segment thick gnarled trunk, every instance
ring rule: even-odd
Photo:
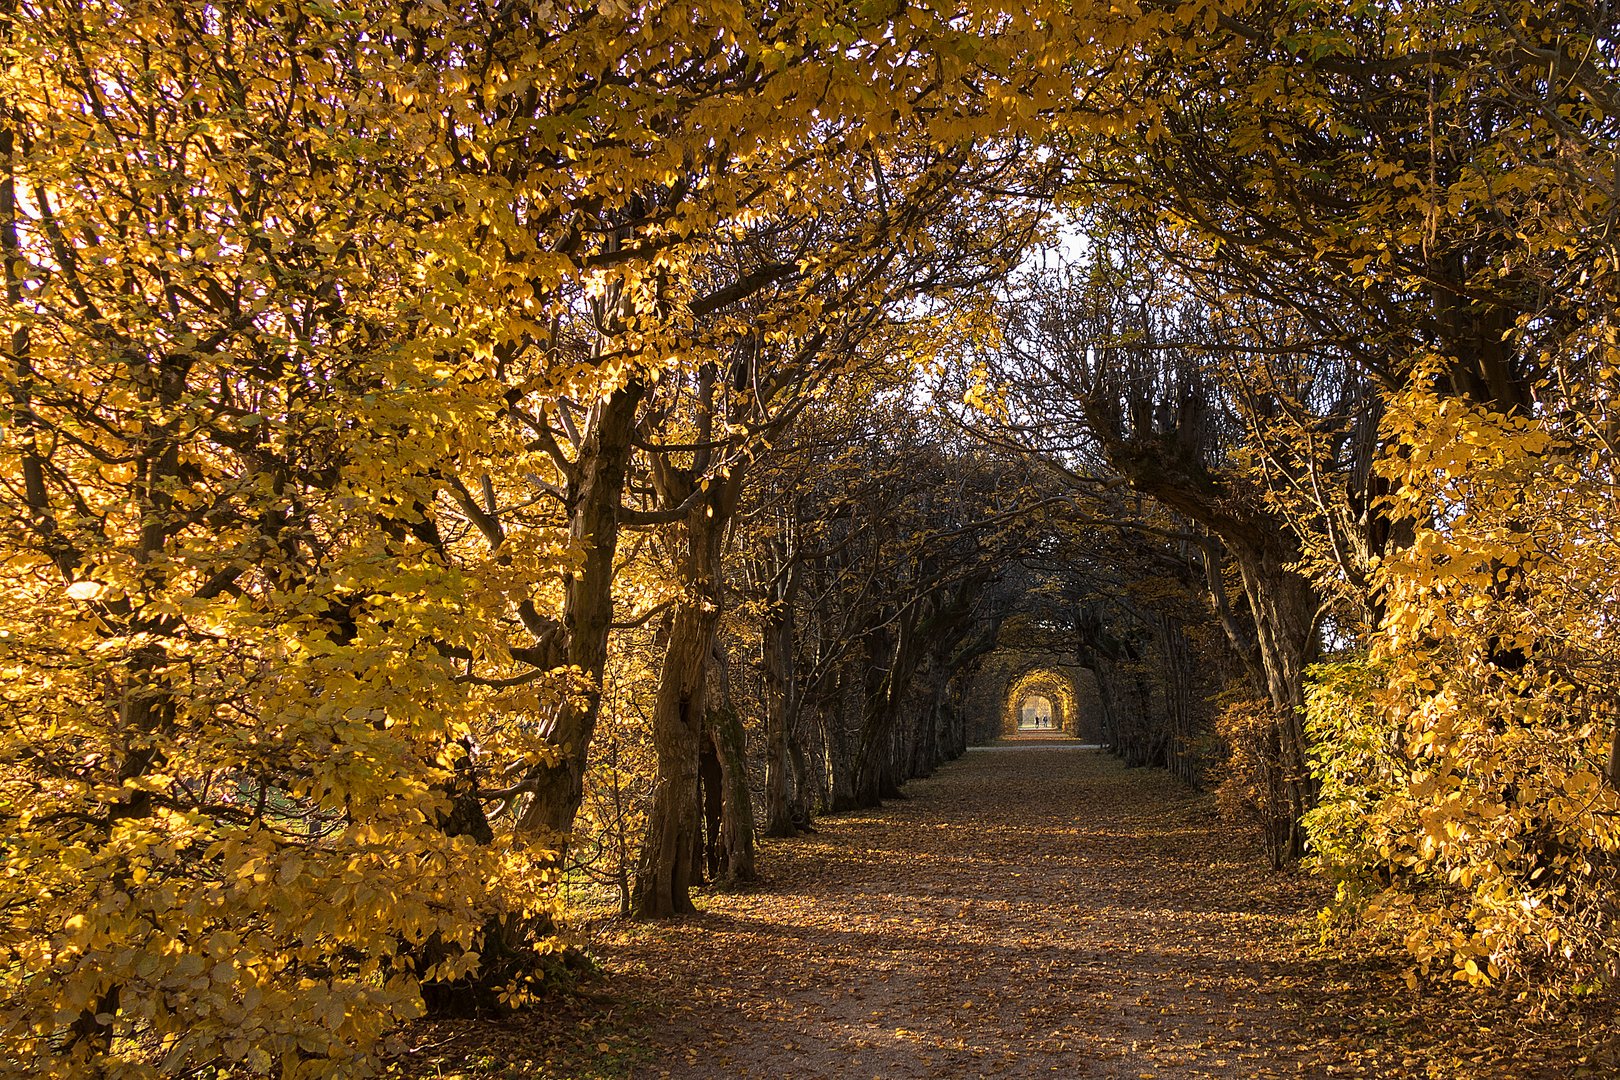
[[[601,688],[613,615],[612,586],[619,527],[618,512],[632,449],[631,440],[641,388],[633,383],[604,398],[580,448],[576,474],[568,492],[570,539],[584,551],[583,564],[566,582],[560,648],[563,663],[581,672],[587,682],[559,706],[547,741],[558,755],[556,763],[537,766],[523,779],[531,796],[518,817],[517,831],[542,843],[565,845],[581,803],[589,748],[600,710]]]
[[[705,734],[709,665],[722,604],[721,553],[724,531],[735,505],[742,478],[740,468],[725,480],[716,482],[677,527],[683,547],[680,559],[682,594],[675,606],[653,710],[653,735],[657,758],[657,773],[635,889],[635,911],[641,918],[664,918],[696,911],[689,896],[695,868],[694,853],[698,848],[698,764]],[[745,824],[734,812],[731,819],[734,833]],[[737,763],[732,761],[732,792],[736,791]],[[752,836],[736,844],[752,850]]]

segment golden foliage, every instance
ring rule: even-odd
[[[1320,682],[1310,705],[1327,786],[1313,832],[1323,866],[1344,881],[1341,897],[1364,914],[1402,928],[1420,970],[1476,984],[1534,971],[1548,989],[1576,987],[1614,978],[1620,876],[1620,801],[1609,769],[1615,730],[1616,655],[1612,460],[1592,454],[1586,431],[1553,411],[1534,417],[1506,415],[1415,389],[1394,400],[1389,418],[1402,452],[1385,459],[1399,513],[1420,517],[1412,542],[1387,559],[1377,573],[1389,610],[1372,648],[1376,667],[1331,675]]]
[[[435,111],[401,104],[412,66],[371,37],[378,26],[353,14],[50,6],[15,24],[1,92],[11,110],[4,196],[8,418],[2,442],[5,588],[0,594],[0,801],[7,818],[1,977],[11,1058],[26,1075],[179,1075],[206,1064],[256,1073],[333,1076],[361,1070],[381,1034],[422,1010],[421,981],[454,982],[477,969],[492,919],[511,926],[546,911],[535,856],[458,819],[475,732],[492,712],[527,720],[478,737],[484,753],[543,756],[534,728],[563,681],[500,689],[462,680],[452,655],[502,653],[487,618],[529,574],[564,565],[564,552],[537,550],[516,567],[444,558],[430,513],[438,469],[482,442],[500,399],[472,375],[439,274],[444,230],[422,209],[443,199],[443,179],[421,165],[435,138]]]
[[[991,5],[962,15],[835,5],[388,5],[82,5],[41,0],[5,18],[3,220],[6,344],[0,664],[6,669],[0,776],[7,827],[0,983],[15,1061],[30,1075],[172,1075],[198,1068],[325,1077],[364,1070],[381,1034],[422,1008],[419,984],[465,978],[548,900],[548,856],[490,828],[480,793],[555,758],[547,718],[587,673],[519,664],[508,631],[559,614],[561,586],[588,542],[551,511],[507,512],[561,486],[543,431],[558,400],[589,403],[630,376],[705,362],[744,330],[790,350],[931,287],[920,275],[896,292],[881,274],[898,247],[922,259],[950,239],[929,233],[934,206],[958,206],[962,230],[1033,213],[945,197],[980,138],[1072,108],[1076,41],[1116,50],[1131,24],[1122,14],[1077,26]],[[786,298],[766,318],[726,312],[699,328],[727,292],[721,249],[847,204],[854,161],[908,220],[854,216],[834,242],[777,257]],[[994,250],[990,271],[1018,255]]]

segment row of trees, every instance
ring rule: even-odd
[[[1601,6],[1505,0],[1360,5],[1348,13],[1251,0],[1069,6],[824,4],[89,5],[51,2],[0,5],[0,247],[5,270],[0,628],[5,1068],[26,1075],[365,1072],[383,1033],[424,1009],[523,1003],[556,947],[557,886],[601,845],[614,849],[625,910],[679,914],[699,875],[748,877],[756,828],[785,835],[822,810],[870,805],[963,747],[968,677],[1011,635],[1035,630],[1093,672],[1109,741],[1130,760],[1199,776],[1229,743],[1233,800],[1259,809],[1278,860],[1311,846],[1353,912],[1401,929],[1422,965],[1477,982],[1560,964],[1562,985],[1610,973],[1615,935],[1613,407],[1615,37]],[[1041,273],[1024,257],[1063,207],[1068,265]],[[937,385],[957,426],[940,428],[921,405]],[[1209,700],[1229,683],[1241,693],[1217,724]]]
[[[1345,916],[1401,935],[1423,973],[1477,984],[1534,974],[1543,987],[1589,986],[1615,974],[1620,737],[1614,710],[1612,405],[1615,385],[1615,27],[1607,7],[1489,2],[1366,6],[1320,19],[1295,5],[1209,5],[1207,32],[1167,36],[1140,124],[1115,137],[1069,139],[1065,163],[1075,219],[1066,265],[1037,272],[1009,291],[1004,345],[981,351],[985,433],[1050,459],[1083,492],[1113,477],[1150,496],[1202,562],[1209,606],[1249,674],[1247,696],[1223,717],[1241,797],[1261,810],[1277,858],[1305,852],[1338,881]]]
[[[622,912],[656,917],[693,911],[689,887],[707,876],[725,883],[753,880],[755,835],[786,837],[811,828],[818,814],[873,806],[965,749],[969,739],[962,673],[991,646],[1009,598],[1006,568],[1028,544],[1023,526],[1042,511],[1042,502],[1022,459],[959,446],[904,399],[869,385],[870,397],[811,407],[747,486],[718,558],[712,635],[699,697],[695,697],[697,749],[676,759],[691,766],[690,775],[669,781],[660,766],[657,780],[690,812],[694,792],[703,794],[676,851],[679,877],[658,877],[655,851],[623,841],[645,814],[657,812],[656,787],[637,799],[636,765],[598,777],[584,831],[591,837],[585,869],[617,885]],[[654,620],[651,642],[615,635],[605,678],[616,695],[615,711],[638,719],[619,734],[633,758],[663,763],[673,755],[644,739],[642,721],[654,716],[661,681],[640,677],[650,648],[671,648],[668,619]],[[669,576],[666,553],[653,546],[624,565],[625,575]],[[676,882],[670,895],[658,891],[665,879]]]
[[[915,434],[897,382],[959,324],[982,320],[982,285],[1005,274],[1034,237],[1055,168],[1020,134],[1076,99],[1070,61],[1118,47],[1025,13],[771,4],[694,10],[688,5],[100,5],[42,2],[0,8],[0,237],[5,269],[3,703],[5,1068],[26,1075],[179,1075],[210,1067],[295,1076],[365,1072],[383,1033],[424,1009],[522,1003],[544,971],[607,686],[627,712],[643,710],[656,755],[631,906],[648,916],[687,911],[698,849],[697,778],[717,758],[727,873],[748,873],[747,786],[715,648],[727,607],[757,606],[772,661],[769,828],[784,831],[819,784],[836,807],[870,802],[962,741],[934,724],[955,649],[994,570],[996,528],[1019,514],[1016,471]]]

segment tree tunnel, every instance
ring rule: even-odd
[[[1095,745],[1105,742],[1096,681],[1092,672],[1057,652],[1004,645],[983,658],[963,691],[964,708],[973,718],[968,734],[970,742],[981,745],[1005,738],[1043,736],[1074,737]]]
[[[1001,734],[1006,735],[1023,735],[1041,733],[1068,735],[1073,733],[1079,710],[1076,704],[1073,680],[1054,668],[1038,667],[1028,670],[1008,681],[1001,712]]]

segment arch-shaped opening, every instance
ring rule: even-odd
[[[1073,680],[1068,674],[1055,667],[1037,667],[1026,670],[1009,680],[1004,700],[1002,726],[1002,735],[1031,734],[1058,734],[1074,736],[1078,733],[1079,723],[1078,697]]]
[[[1017,726],[1020,731],[1055,731],[1055,707],[1051,699],[1042,693],[1033,692],[1024,696],[1018,707]]]

